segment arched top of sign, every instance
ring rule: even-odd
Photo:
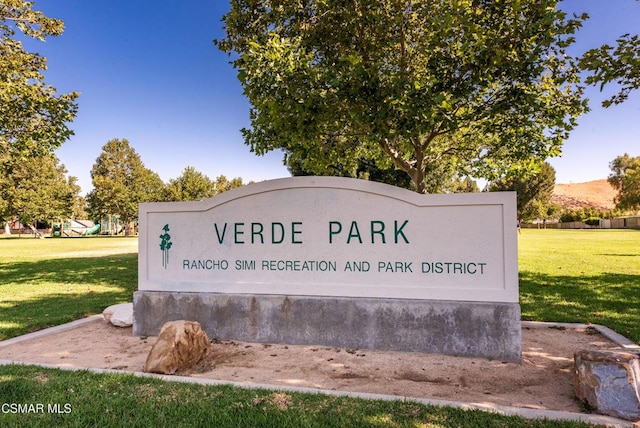
[[[467,205],[502,203],[505,194],[510,194],[514,192],[492,192],[457,194],[419,194],[413,191],[388,184],[354,178],[340,177],[308,176],[302,176],[269,180],[250,184],[229,190],[202,201],[186,202],[179,202],[187,209],[196,209],[204,211],[244,198],[256,195],[293,189],[303,190],[307,189],[345,191],[351,191],[405,203],[420,207],[458,204]],[[161,203],[151,203],[154,207],[154,211],[161,211],[166,207],[175,210],[175,202]]]

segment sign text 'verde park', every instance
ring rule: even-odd
[[[259,222],[252,222],[214,223],[215,235],[219,244],[230,242],[234,244],[281,244],[285,243],[298,244],[304,244],[304,223],[300,221],[293,221],[288,223],[278,222],[263,223]],[[343,225],[343,221],[329,221],[326,228],[326,239],[331,245],[335,242],[358,243],[370,242],[372,244],[403,243],[408,244],[409,240],[405,234],[405,228],[410,220],[394,220],[392,225],[380,220],[372,220],[365,223],[354,221],[347,222]]]

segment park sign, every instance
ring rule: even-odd
[[[518,297],[516,200],[514,192],[434,195],[424,195],[388,185],[362,180],[332,177],[298,177],[268,181],[237,188],[199,202],[140,203],[138,291],[134,294],[134,335],[155,335],[164,322],[177,318],[199,321],[211,336],[219,338],[290,343],[302,343],[382,349],[400,349],[460,355],[476,355],[515,360],[520,359],[520,327]],[[460,340],[442,336],[440,346],[434,338],[452,324],[463,334]],[[397,334],[406,323],[407,335]],[[480,325],[493,333],[477,331]],[[417,333],[412,325],[422,325]],[[431,332],[424,338],[426,325]]]
[[[513,193],[494,193],[423,195],[399,188],[361,180],[323,177],[301,177],[257,183],[233,190],[199,202],[140,204],[140,290],[193,292],[396,298],[509,302],[518,302],[515,198]]]

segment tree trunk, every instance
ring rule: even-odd
[[[426,193],[425,176],[425,164],[424,153],[421,147],[417,144],[413,144],[416,156],[416,160],[412,178],[414,181],[415,188],[417,193],[424,194]]]
[[[392,161],[397,168],[407,173],[412,181],[415,187],[417,193],[425,193],[424,173],[423,160],[416,163],[415,167],[409,162],[393,147],[393,143],[387,139],[379,140],[379,145],[383,150],[392,160]]]
[[[414,182],[415,188],[417,193],[424,194],[426,193],[425,178],[424,170],[421,168],[416,168],[415,173],[414,175],[415,179],[412,178]]]

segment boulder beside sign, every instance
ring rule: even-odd
[[[367,318],[372,325],[357,329],[359,335],[376,337],[386,319],[408,334],[429,335],[430,329],[452,330],[473,322],[473,342],[497,335],[511,347],[490,358],[520,359],[520,316],[518,298],[516,209],[514,192],[441,195],[422,195],[400,188],[362,180],[330,177],[297,177],[252,184],[197,202],[140,204],[139,223],[139,287],[134,296],[134,334],[151,335],[168,320],[183,319],[198,321],[211,337],[279,342],[279,337],[295,337],[298,343],[341,345],[330,338],[347,335],[353,327],[340,312],[349,307],[358,314],[381,311],[387,315]],[[254,317],[260,328],[273,334],[257,333],[257,329],[233,332],[227,326],[240,316]],[[344,332],[331,333],[328,326],[304,324],[311,318],[317,325],[319,311],[325,318],[342,319]],[[292,321],[280,317],[288,304],[292,311],[314,311]],[[447,354],[473,355],[475,346],[465,344]],[[322,332],[322,337],[286,333],[283,328]],[[396,350],[394,341],[376,346]],[[362,338],[363,347],[377,340]],[[491,314],[486,308],[496,309],[501,315]],[[280,314],[269,314],[268,306]]]

